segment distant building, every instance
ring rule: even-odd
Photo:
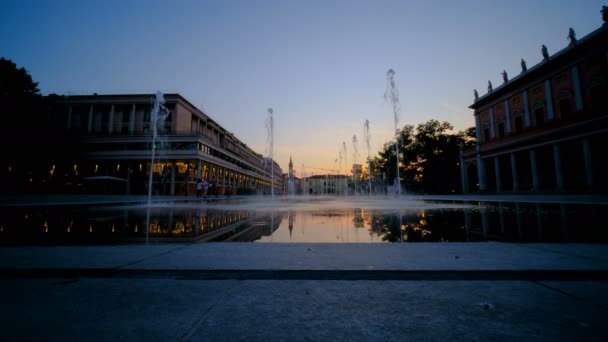
[[[156,149],[152,172],[152,188],[154,194],[177,195],[194,194],[196,180],[200,178],[208,180],[211,185],[210,192],[214,194],[247,194],[251,193],[270,194],[271,182],[274,177],[275,194],[282,188],[281,168],[275,161],[271,162],[256,152],[179,94],[165,94],[164,99],[168,114],[161,127],[162,131],[153,148],[152,143],[151,114],[155,100],[155,94],[94,95],[64,96],[60,112],[53,115],[54,124],[65,126],[65,132],[78,135],[80,158],[60,165],[39,165],[50,171],[41,176],[43,182],[49,182],[54,177],[61,177],[60,181],[73,187],[80,186],[82,191],[89,192],[111,191],[126,194],[147,194],[151,167],[152,148]],[[113,183],[107,188],[107,182]]]
[[[344,195],[348,188],[348,178],[344,175],[327,174],[325,175],[316,175],[305,178],[303,178],[303,184],[307,190],[309,195]]]
[[[541,62],[529,68],[522,59],[521,72],[515,77],[508,79],[507,73],[503,71],[503,84],[492,89],[488,86],[488,93],[480,97],[475,90],[475,102],[469,107],[474,110],[477,144],[475,148],[463,151],[461,157],[462,186],[464,192],[523,192],[527,191],[546,192],[608,191],[608,162],[603,154],[608,142],[608,24],[604,23],[602,27],[577,40],[572,29],[568,35],[570,42],[568,46],[550,56],[543,44]]]

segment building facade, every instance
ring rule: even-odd
[[[65,177],[65,182],[81,186],[84,192],[111,192],[129,194],[147,194],[151,179],[153,194],[168,195],[186,195],[195,193],[195,184],[198,179],[207,179],[211,186],[209,191],[216,195],[237,194],[270,194],[273,179],[276,194],[282,189],[282,171],[278,164],[255,152],[231,133],[179,94],[164,94],[165,117],[158,125],[158,136],[153,138],[153,112],[158,94],[64,96],[62,100],[62,110],[53,119],[64,125],[66,134],[78,135],[80,158],[64,165],[52,165],[49,177]]]
[[[324,175],[314,175],[309,177],[303,178],[303,184],[305,187],[305,191],[310,195],[344,195],[348,193],[348,177],[345,175],[328,174]]]
[[[520,74],[510,80],[503,70],[503,84],[494,89],[488,81],[488,93],[480,97],[475,90],[475,102],[469,107],[474,110],[477,146],[461,152],[461,171],[463,192],[581,192],[608,192],[608,164],[602,152],[608,141],[608,24],[604,23],[601,27],[581,39],[576,38],[574,31],[570,28],[569,45],[551,56],[544,44],[541,49],[542,61],[529,69],[522,59]]]

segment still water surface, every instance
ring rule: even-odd
[[[447,203],[424,201],[398,203],[334,201],[265,203],[241,201],[169,203],[154,206],[147,221],[147,207],[135,205],[93,205],[0,207],[0,243],[4,245],[87,245],[120,243],[244,241],[262,243],[299,243],[318,242],[341,243],[440,242],[488,241],[608,243],[608,205],[596,205],[478,202],[453,202]]]

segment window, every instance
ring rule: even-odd
[[[489,141],[490,139],[490,131],[489,127],[484,127],[484,131],[483,129],[484,135],[484,141]]]
[[[571,116],[572,116],[571,103],[570,99],[568,98],[563,98],[559,100],[559,105],[558,103],[560,116],[563,119],[565,119]]]
[[[515,125],[515,130],[516,132],[520,132],[523,131],[523,118],[521,114],[514,116]]]
[[[540,106],[542,107],[536,107],[534,111],[535,125],[538,127],[544,125],[545,119],[545,114],[544,107]]]
[[[505,126],[504,122],[499,122],[498,125],[498,136],[499,138],[503,138],[505,135]]]

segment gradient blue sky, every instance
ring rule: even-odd
[[[579,38],[602,26],[600,9],[607,2],[591,0],[429,1],[347,0],[151,1],[23,1],[1,0],[0,5],[0,55],[27,69],[44,94],[175,92],[179,92],[259,153],[265,153],[267,107],[275,110],[274,156],[285,172],[291,154],[299,176],[303,164],[306,174],[326,172],[319,168],[335,169],[342,142],[347,144],[349,165],[353,162],[352,136],[357,134],[359,163],[368,155],[363,133],[364,120],[371,121],[371,155],[393,136],[394,128],[392,109],[383,99],[387,69],[394,68],[401,101],[400,125],[421,123],[433,118],[448,121],[460,130],[474,125],[471,105],[474,87],[483,95],[489,79],[496,87],[503,81],[500,74],[504,68],[512,78],[520,72],[520,58],[525,58],[529,68],[541,60],[540,46],[544,43],[552,54],[567,45],[568,28],[573,26]]]

